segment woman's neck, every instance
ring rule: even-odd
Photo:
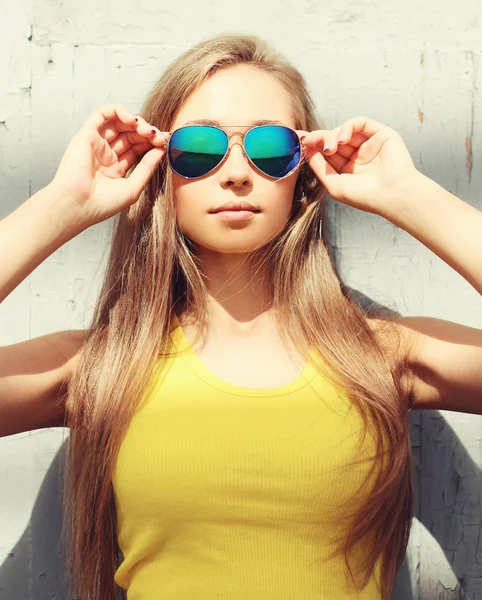
[[[220,253],[203,249],[197,253],[200,260],[203,276],[208,292],[208,320],[212,327],[216,328],[220,327],[231,330],[235,333],[247,333],[257,326],[259,322],[271,317],[270,311],[272,306],[272,294],[269,283],[269,277],[259,264],[254,264],[250,254],[234,254]]]

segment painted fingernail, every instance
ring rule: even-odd
[[[304,135],[300,137],[300,141],[303,142],[306,138],[306,136]]]
[[[338,140],[340,142],[344,142],[348,140],[346,133],[341,133]]]
[[[330,143],[327,141],[325,141],[323,149],[323,152],[327,152],[325,151],[330,150]]]

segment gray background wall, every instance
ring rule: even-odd
[[[332,127],[353,116],[365,114],[401,132],[419,169],[467,202],[482,210],[482,110],[481,11],[478,0],[385,1],[351,0],[243,1],[114,2],[35,0],[2,1],[0,16],[0,217],[4,217],[51,180],[68,141],[96,105],[119,101],[136,113],[149,89],[165,66],[187,47],[206,37],[224,31],[255,32],[274,44],[304,73],[326,125]],[[481,417],[452,412],[416,411],[411,416],[417,494],[416,515],[406,561],[399,576],[394,600],[482,598],[481,497]],[[57,547],[61,514],[58,499],[59,465],[68,432],[60,428],[41,430],[0,439],[0,599],[14,600],[67,599]],[[331,202],[329,210],[333,244],[343,280],[363,294],[406,315],[428,315],[482,328],[482,299],[466,281],[410,235],[381,218]],[[65,245],[34,271],[3,303],[0,312],[0,344],[9,344],[57,330],[86,327],[101,280],[105,245],[110,226],[110,221],[93,227]]]

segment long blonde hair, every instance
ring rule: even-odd
[[[169,332],[173,317],[189,313],[201,325],[206,318],[207,290],[189,243],[176,224],[171,175],[164,161],[135,204],[118,214],[104,281],[94,310],[89,331],[77,368],[70,378],[67,399],[70,435],[65,472],[64,506],[65,512],[63,535],[67,538],[68,571],[82,600],[114,600],[121,592],[113,578],[122,557],[117,543],[114,499],[111,479],[119,447],[156,364],[170,353]],[[371,538],[360,566],[362,588],[367,582],[378,559],[382,557],[382,596],[388,600],[405,553],[412,519],[413,487],[407,405],[400,379],[406,367],[406,354],[388,351],[367,321],[367,316],[339,279],[327,248],[323,188],[306,164],[302,166],[294,193],[292,213],[284,230],[261,250],[263,263],[272,285],[273,305],[283,336],[304,354],[309,346],[316,348],[329,366],[332,378],[359,411],[366,429],[370,427],[377,440],[377,452],[370,474],[376,478],[367,500],[357,511],[346,537],[340,543],[339,552],[344,554],[348,570],[351,574],[350,551],[358,542]],[[162,131],[169,131],[181,105],[216,70],[247,63],[275,77],[291,95],[296,128],[310,131],[322,128],[303,76],[265,42],[254,35],[223,34],[198,44],[178,58],[166,69],[147,97],[139,114]],[[384,325],[395,335],[397,330],[388,321]]]

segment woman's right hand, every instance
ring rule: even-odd
[[[70,142],[62,158],[56,174],[49,187],[72,201],[76,216],[76,223],[85,228],[109,218],[137,201],[142,191],[153,174],[165,152],[164,146],[169,134],[163,134],[140,117],[131,114],[124,106],[116,104],[98,107],[89,117]],[[140,156],[142,158],[129,176],[125,177],[128,170],[137,162]]]

